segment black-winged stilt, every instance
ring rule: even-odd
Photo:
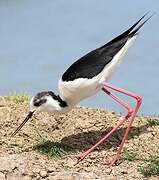
[[[128,126],[125,133],[117,153],[109,164],[112,165],[118,160],[123,148],[124,143],[127,138],[134,118],[141,104],[142,100],[141,96],[135,94],[127,91],[118,87],[113,86],[107,83],[107,81],[121,62],[123,57],[138,35],[138,31],[152,16],[146,19],[144,22],[140,23],[147,14],[147,12],[143,17],[139,19],[136,23],[123,33],[106,44],[101,47],[94,50],[90,52],[78,60],[69,67],[64,73],[59,81],[59,95],[55,95],[52,91],[39,92],[31,99],[30,104],[30,111],[25,119],[19,127],[15,131],[12,135],[15,135],[32,116],[35,112],[40,111],[44,111],[56,113],[66,113],[82,100],[94,95],[100,90],[102,90],[109,96],[124,107],[128,112],[126,116],[121,118],[115,127],[104,137],[92,147],[85,152],[81,154],[77,157],[78,162],[84,159],[88,154],[94,150],[102,143],[112,135],[123,123],[129,119]],[[137,103],[135,107],[133,108],[128,104],[123,101],[109,91],[111,89],[131,97],[135,99]]]

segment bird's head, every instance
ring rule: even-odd
[[[61,99],[59,95],[55,95],[52,91],[43,91],[38,93],[34,96],[31,98],[30,103],[30,110],[28,114],[24,120],[20,125],[15,131],[12,135],[14,136],[24,125],[35,113],[40,111],[43,112],[61,113],[63,113],[67,111],[68,107],[67,103]]]
[[[56,113],[60,112],[62,107],[66,107],[67,106],[66,102],[65,102],[61,99],[59,95],[55,95],[52,91],[45,91],[37,93],[34,97],[31,98],[30,103],[30,111],[34,111],[39,112],[37,111],[49,112]]]

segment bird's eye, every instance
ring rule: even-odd
[[[42,104],[46,103],[47,100],[45,99],[34,99],[33,104],[35,104],[33,105],[37,107],[42,105]]]

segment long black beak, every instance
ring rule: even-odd
[[[25,124],[33,115],[35,111],[30,111],[24,120],[20,125],[14,132],[11,136],[15,136],[18,132]]]

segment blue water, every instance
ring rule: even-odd
[[[32,0],[1,0],[0,3],[0,81],[0,95],[7,95],[16,92],[18,93],[25,92],[31,95],[38,91],[45,90],[55,90],[57,93],[57,83],[60,76],[68,67],[73,62],[86,53],[104,44],[109,40],[123,31],[131,25],[146,12],[150,10],[157,13],[145,26],[141,31],[140,35],[134,45],[130,50],[124,62],[117,71],[109,82],[115,85],[140,94],[143,98],[143,104],[140,110],[140,114],[152,115],[159,114],[159,40],[158,32],[159,32],[159,0],[136,0],[130,1],[124,0],[120,1],[114,0],[109,1],[103,0],[98,1],[94,0],[77,1],[71,0],[50,0],[46,1],[38,0],[30,1]],[[102,93],[100,93],[95,96],[81,103],[83,105],[93,107],[102,107],[114,111],[123,112],[123,109]],[[134,105],[133,101],[120,96],[129,102]]]

